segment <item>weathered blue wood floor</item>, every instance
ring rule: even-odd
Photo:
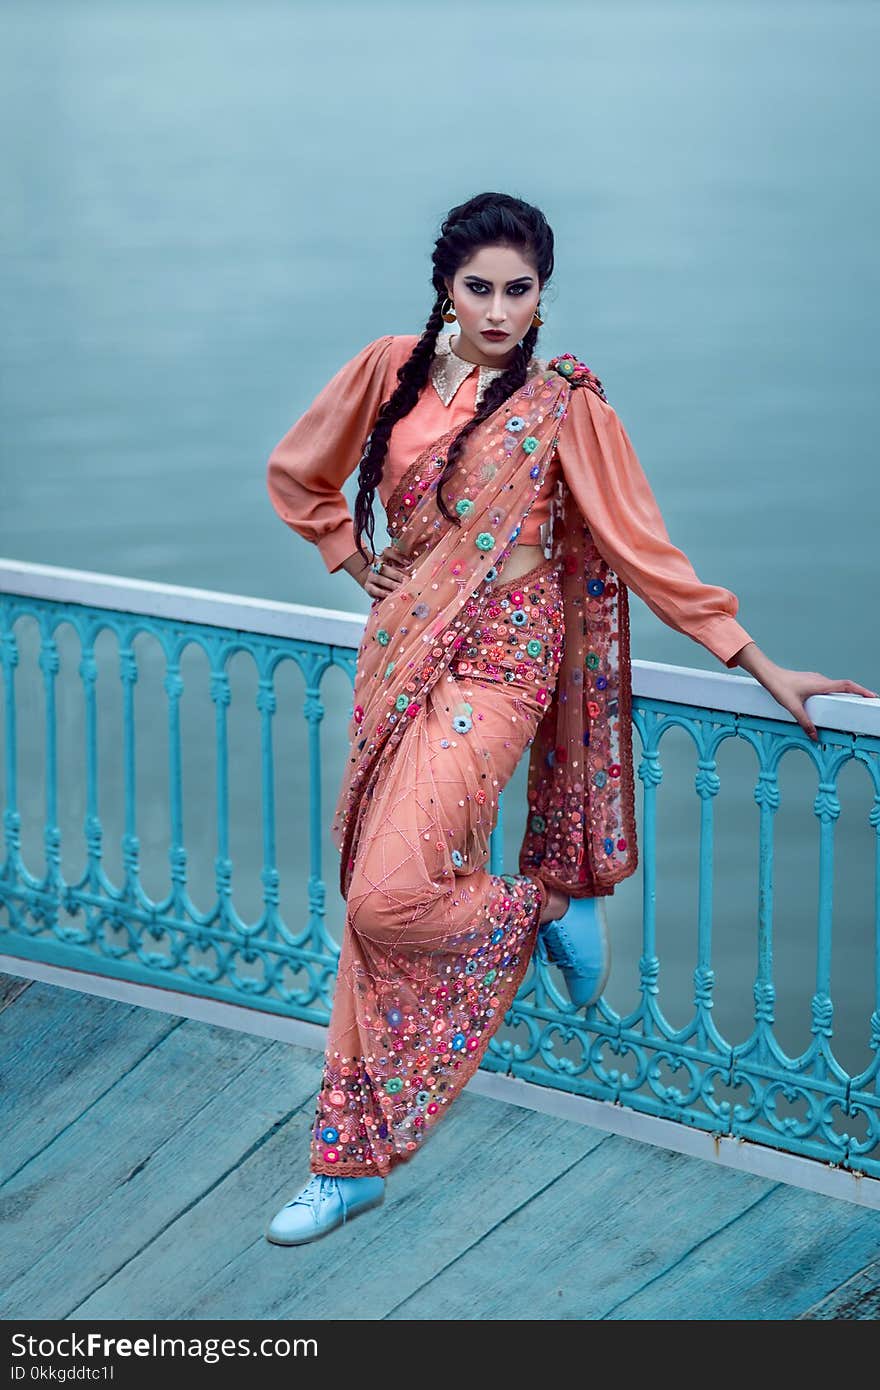
[[[880,1314],[880,1213],[465,1092],[416,1158],[391,1174],[385,1204],[311,1246],[283,1249],[264,1240],[264,1225],[307,1177],[307,1145],[322,1057],[314,1051],[17,977],[0,976],[0,1310],[3,1319],[169,1318],[526,1319],[713,1319],[870,1318]]]

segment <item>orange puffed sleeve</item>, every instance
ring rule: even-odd
[[[356,550],[353,519],[340,487],[359,465],[365,442],[386,393],[387,368],[394,335],[387,335],[370,342],[333,377],[276,446],[268,459],[267,485],[271,503],[284,522],[301,537],[317,545],[328,571],[334,573]]]
[[[730,590],[701,582],[686,555],[672,544],[653,492],[628,436],[614,409],[587,385],[572,388],[568,412],[559,436],[558,455],[562,472],[603,558],[664,623],[703,645],[727,667],[736,666],[735,655],[753,638],[737,621],[738,599]]]

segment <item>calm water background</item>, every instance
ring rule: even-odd
[[[877,642],[878,192],[876,177],[878,7],[869,3],[530,5],[510,1],[469,5],[240,3],[6,3],[0,9],[2,375],[2,556],[365,612],[369,600],[347,575],[328,576],[316,552],[283,526],[267,501],[264,464],[272,447],[339,365],[380,332],[419,332],[430,305],[430,248],[445,209],[484,187],[511,191],[543,206],[557,234],[557,264],[538,351],[573,351],[597,370],[647,469],[672,536],[704,578],[735,590],[744,626],[777,662],[876,685],[880,678]],[[716,1020],[737,1042],[749,1032],[755,952],[757,826],[752,759],[724,748],[717,828]],[[777,875],[779,1034],[793,1052],[808,1046],[815,957],[815,775],[801,756],[783,768]],[[872,995],[870,796],[863,775],[847,770],[838,842],[833,975],[836,1044],[846,1066],[865,1065]],[[695,941],[698,806],[691,748],[667,739],[657,907],[662,1002],[674,1024],[689,1018]],[[291,675],[282,692],[277,727],[284,913],[300,922],[305,855],[299,684]],[[246,916],[260,912],[259,796],[252,702],[232,732],[236,899]],[[193,895],[212,902],[214,787],[210,738],[192,714],[186,787]],[[148,887],[166,891],[167,794],[159,755],[140,769],[138,826]],[[620,887],[612,905],[619,961],[608,994],[618,1009],[634,1004],[641,874]],[[663,625],[633,598],[634,655],[719,671],[711,654]],[[346,688],[328,684],[326,808],[342,766]],[[72,772],[64,801],[65,873],[82,872],[82,778]],[[35,770],[24,782],[25,849],[32,872],[42,872],[42,784]],[[137,698],[143,727],[163,704],[160,663],[145,651]],[[508,867],[516,867],[524,763],[506,797]],[[120,808],[119,780],[105,758],[101,798],[105,822]],[[74,746],[82,714],[72,692],[61,713]],[[327,854],[331,922],[340,924],[333,851]],[[119,881],[119,849],[108,839],[104,862]],[[119,740],[110,701],[102,737]],[[253,674],[240,671],[245,702],[254,696]],[[204,663],[193,665],[189,684],[204,686]]]

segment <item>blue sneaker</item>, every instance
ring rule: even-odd
[[[600,897],[572,898],[564,915],[540,925],[538,935],[539,951],[542,959],[559,966],[572,1002],[578,1007],[593,1005],[600,997],[610,973],[611,956],[604,899]]]
[[[351,1217],[383,1202],[385,1193],[385,1180],[379,1176],[345,1177],[314,1174],[301,1192],[278,1212],[265,1230],[265,1236],[271,1242],[284,1245],[294,1245],[312,1241],[331,1231]]]

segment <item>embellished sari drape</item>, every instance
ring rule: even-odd
[[[629,713],[626,593],[597,555],[563,488],[555,500],[561,508],[552,554],[509,582],[503,570],[548,471],[573,386],[560,371],[534,369],[524,385],[469,435],[445,496],[460,525],[443,517],[436,504],[436,488],[455,429],[421,452],[400,480],[385,509],[392,542],[409,563],[408,578],[370,610],[358,655],[347,765],[332,824],[347,912],[328,1040],[311,1141],[312,1172],[383,1175],[415,1153],[480,1063],[528,968],[551,881],[576,894],[606,891],[636,864],[632,806],[620,792],[631,784],[610,761],[626,758]],[[500,794],[529,744],[531,811],[518,874],[492,875],[486,867]],[[565,671],[564,701],[557,706],[558,681]]]
[[[524,386],[471,433],[459,458],[453,485],[444,492],[461,525],[445,520],[436,505],[436,487],[455,429],[424,450],[401,479],[386,508],[391,542],[411,564],[409,579],[370,610],[359,654],[350,735],[351,754],[336,807],[331,834],[341,853],[340,880],[344,897],[357,853],[362,813],[377,778],[432,687],[459,658],[468,631],[483,618],[536,495],[540,491],[564,422],[572,389],[602,389],[573,383],[552,367],[534,372]],[[547,707],[530,755],[528,790],[530,813],[518,867],[575,896],[607,894],[637,867],[631,747],[631,688],[627,591],[597,549],[571,491],[560,476],[553,504],[552,557],[561,567],[566,646],[556,688],[538,692]]]
[[[665,623],[701,643],[728,667],[750,637],[736,620],[736,595],[700,581],[684,553],[674,546],[629,438],[591,370],[567,353],[546,363],[533,358],[525,384],[469,433],[443,494],[456,522],[440,514],[435,493],[449,447],[460,428],[421,430],[414,416],[437,407],[427,391],[402,422],[419,441],[438,435],[382,489],[391,541],[409,564],[405,581],[370,609],[357,657],[349,754],[332,822],[346,915],[322,1078],[311,1137],[311,1168],[317,1173],[382,1174],[414,1154],[478,1066],[524,979],[551,886],[575,896],[607,894],[638,867],[633,788],[628,588],[639,595]],[[272,453],[268,478],[273,505],[288,525],[319,547],[330,573],[352,554],[354,532],[340,484],[354,471],[363,439],[418,337],[392,334],[367,345],[329,384]],[[500,794],[528,749],[528,817],[516,874],[492,874],[487,867]],[[506,579],[507,560],[524,535],[531,536],[552,492],[546,557],[525,574]]]

